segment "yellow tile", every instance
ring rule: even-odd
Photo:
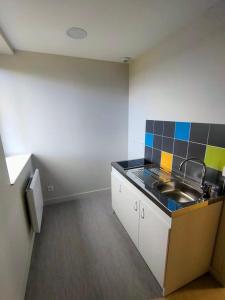
[[[161,154],[161,168],[165,169],[167,171],[172,171],[172,167],[173,155],[170,153],[169,153],[162,151]]]

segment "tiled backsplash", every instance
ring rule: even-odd
[[[225,124],[219,124],[196,123],[184,122],[160,121],[152,120],[146,120],[145,147],[145,158],[158,164],[167,171],[179,171],[179,166],[182,160],[189,157],[195,157],[204,161],[207,167],[207,181],[222,186],[223,184],[222,170],[225,165]],[[195,162],[189,161],[181,172],[187,177],[200,181],[202,170],[202,166]]]

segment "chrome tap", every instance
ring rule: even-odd
[[[200,163],[203,167],[203,169],[201,181],[201,188],[203,191],[203,198],[209,198],[210,196],[211,190],[211,186],[205,183],[206,175],[206,167],[205,163],[201,160],[197,158],[193,157],[191,157],[182,161],[179,167],[180,172],[182,168],[185,163],[189,161],[192,161]]]

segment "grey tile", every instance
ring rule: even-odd
[[[179,169],[181,162],[182,164],[183,159],[174,155],[173,157],[173,161],[172,170],[180,174],[184,174],[185,167],[182,168],[180,172],[180,169]]]
[[[152,161],[157,164],[160,165],[161,157],[161,151],[159,150],[153,149]]]
[[[188,148],[188,157],[191,158],[189,157],[194,157],[199,159],[203,161],[204,161],[206,146],[206,145],[194,143],[192,142],[190,142]]]
[[[162,144],[162,136],[156,135],[154,135],[154,140],[153,147],[157,149],[161,150]]]
[[[174,138],[172,137],[174,137],[175,127],[175,122],[169,121],[164,121],[164,125],[163,136],[170,137]]]
[[[196,142],[198,143],[207,144],[207,140],[209,131],[209,128],[210,124],[204,123],[191,123],[190,141]]]
[[[162,135],[163,131],[163,121],[155,121],[154,124],[154,133],[160,135]]]
[[[184,141],[176,140],[174,142],[174,155],[181,156],[179,157],[186,158],[187,156],[187,152],[188,142]]]
[[[185,176],[196,181],[200,183],[201,182],[203,167],[202,165],[191,161],[188,161],[186,164],[186,171]]]
[[[146,120],[146,132],[148,132],[153,133],[154,125],[154,121],[152,120]]]
[[[152,160],[152,153],[153,149],[149,147],[145,147],[145,159],[146,159],[150,161]]]
[[[219,147],[221,147],[225,148],[225,125],[223,124],[211,124],[210,126],[209,135],[209,139],[208,144],[211,145]]]
[[[216,170],[208,167],[207,166],[206,179],[209,183],[220,185],[218,186],[222,187],[223,186],[224,180],[222,176],[222,172]]]
[[[172,138],[163,137],[162,144],[162,150],[170,153],[173,153],[173,149],[174,139]]]

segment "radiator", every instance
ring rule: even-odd
[[[41,229],[42,216],[43,210],[43,198],[41,186],[39,170],[37,168],[28,186],[26,191],[27,195],[28,206],[30,215],[31,222],[34,232],[40,233]]]

